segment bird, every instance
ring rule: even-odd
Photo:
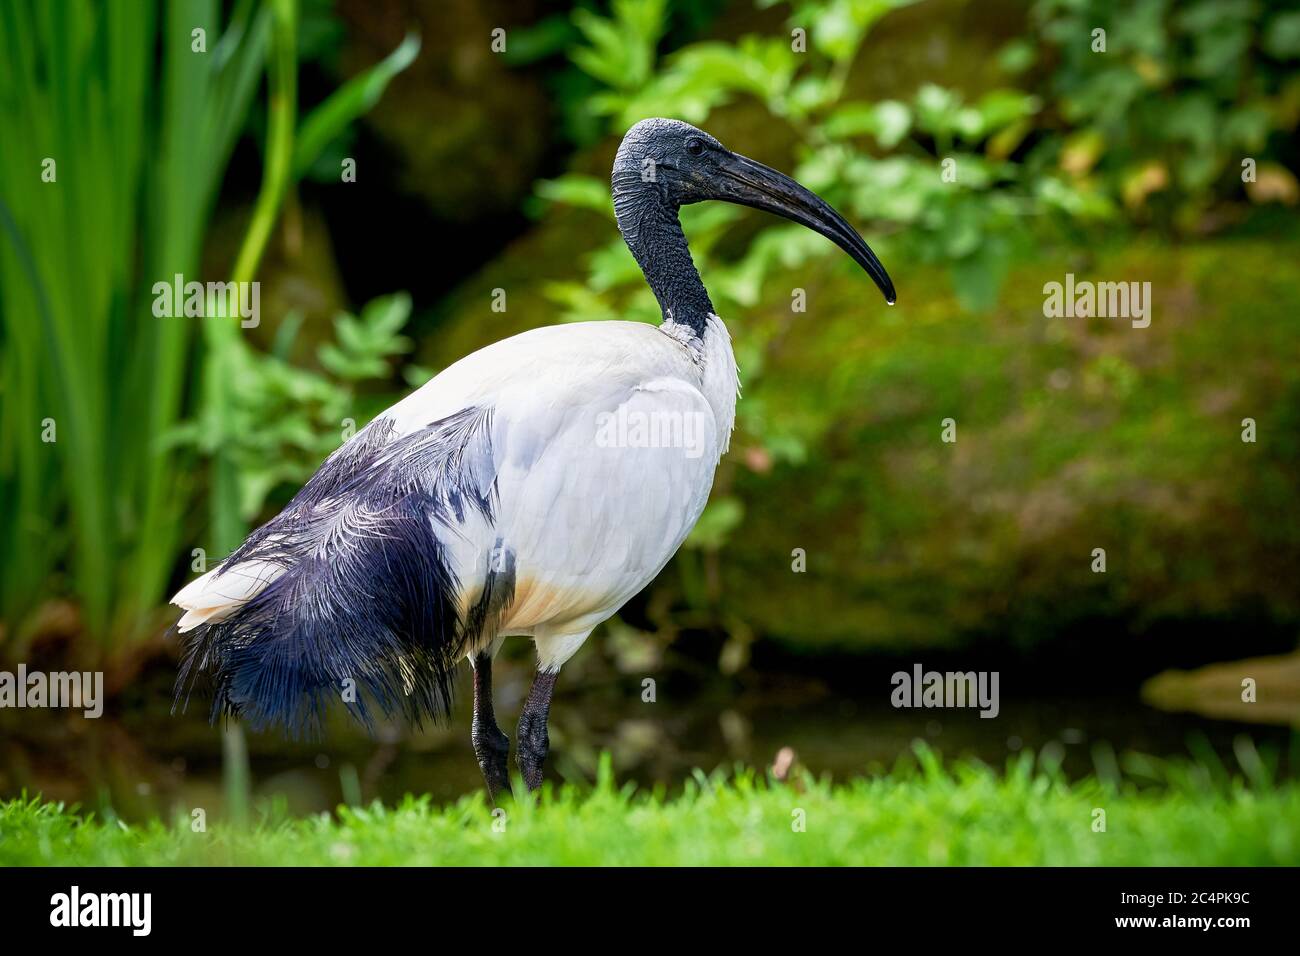
[[[515,732],[517,775],[530,793],[542,785],[549,742],[547,723],[559,671],[596,629],[655,578],[688,536],[706,506],[719,460],[728,449],[741,384],[730,336],[695,267],[679,218],[680,206],[714,200],[756,208],[806,226],[838,245],[871,277],[891,306],[897,296],[885,268],[856,230],[826,202],[788,176],[724,147],[716,138],[682,120],[657,118],[640,120],[625,133],[612,166],[611,187],[617,227],[657,301],[662,322],[603,320],[538,327],[488,345],[457,361],[374,419],[331,453],[280,513],[256,529],[224,561],[183,588],[170,601],[184,611],[175,625],[180,651],[173,709],[185,706],[196,685],[211,690],[212,718],[237,717],[257,731],[277,725],[293,735],[320,733],[327,708],[338,702],[368,727],[375,718],[449,719],[456,668],[468,659],[473,685],[472,745],[491,800],[510,790],[509,739],[497,724],[492,699],[492,661],[507,638],[532,639],[537,663]]]

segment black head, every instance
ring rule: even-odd
[[[626,135],[616,155],[612,177],[615,206],[624,235],[632,245],[625,219],[635,218],[652,197],[669,209],[700,201],[722,200],[767,211],[804,225],[835,242],[871,276],[891,305],[896,297],[893,284],[880,261],[853,227],[823,200],[787,176],[727,149],[714,137],[682,121],[667,119],[646,119],[633,126]]]

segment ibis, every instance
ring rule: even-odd
[[[661,307],[662,323],[599,321],[534,328],[465,356],[380,415],[332,453],[279,514],[257,529],[219,565],[176,593],[180,650],[176,704],[183,707],[196,683],[211,690],[214,716],[237,716],[255,729],[278,724],[294,734],[319,732],[326,708],[336,700],[367,725],[375,716],[442,719],[449,713],[455,667],[467,658],[473,677],[472,745],[492,799],[510,786],[509,741],[496,722],[492,699],[492,661],[507,637],[531,638],[537,667],[518,722],[515,745],[519,774],[529,791],[540,787],[548,747],[547,718],[559,671],[597,627],[652,581],[678,549],[701,515],[732,430],[740,380],[730,338],[695,267],[678,216],[682,205],[717,199],[764,210],[808,227],[836,243],[869,274],[891,305],[895,287],[876,255],[843,216],[793,179],[730,150],[709,134],[676,119],[646,119],[627,131],[612,167],[612,194],[618,228]]]

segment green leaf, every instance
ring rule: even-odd
[[[1036,62],[1037,54],[1033,44],[1023,39],[1016,39],[1005,45],[997,55],[997,62],[1000,69],[1009,74],[1015,75],[1022,73],[1028,69]]]
[[[983,311],[993,307],[1010,264],[1010,246],[1005,240],[991,235],[971,254],[952,263],[950,271],[956,294],[963,307],[970,311]]]
[[[976,107],[980,120],[978,136],[986,136],[1039,111],[1042,102],[1036,97],[1014,89],[997,89],[986,93],[979,101]]]
[[[308,170],[327,145],[342,133],[348,125],[367,112],[376,104],[392,79],[406,69],[414,60],[420,50],[421,42],[417,34],[408,34],[399,46],[386,58],[350,80],[332,94],[304,119],[298,132],[292,163],[293,176],[298,179]]]
[[[733,497],[722,497],[711,500],[706,506],[693,530],[685,542],[686,547],[707,550],[716,550],[724,544],[732,531],[739,526],[744,516],[744,507],[742,501]]]
[[[612,18],[605,18],[583,8],[576,9],[571,15],[573,23],[590,45],[572,49],[569,57],[580,69],[616,90],[638,90],[650,79],[655,61],[657,45],[667,26],[666,0],[614,0]]]
[[[1274,58],[1281,60],[1300,58],[1300,12],[1287,12],[1277,16],[1270,22],[1265,30],[1262,46]]]
[[[909,133],[913,114],[906,104],[893,100],[884,100],[874,104],[858,103],[848,103],[839,107],[831,114],[823,125],[824,133],[833,138],[843,138],[866,134],[871,135],[884,149],[892,149]]]
[[[591,210],[613,219],[613,211],[609,183],[591,176],[576,174],[567,174],[555,179],[539,181],[535,188],[536,194],[546,201]]]

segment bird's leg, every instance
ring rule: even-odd
[[[474,710],[472,725],[472,737],[473,747],[486,783],[490,798],[495,803],[498,793],[509,789],[508,755],[509,749],[509,739],[500,729],[495,718],[492,701],[491,654],[485,651],[475,657],[473,666]]]
[[[550,702],[559,672],[539,669],[532,684],[529,694],[522,710],[518,726],[516,759],[529,792],[540,788],[543,778],[543,764],[549,748],[547,725]]]

